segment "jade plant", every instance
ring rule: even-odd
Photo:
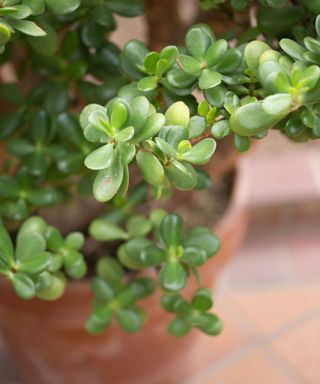
[[[144,42],[135,39],[128,41],[121,50],[109,39],[116,27],[116,15],[134,17],[143,13],[150,2],[138,0],[0,0],[0,63],[14,74],[15,80],[7,81],[5,74],[0,88],[1,102],[0,129],[1,150],[0,201],[0,272],[21,299],[57,300],[63,295],[70,280],[89,279],[92,287],[92,309],[85,326],[90,333],[103,333],[114,321],[126,332],[138,332],[148,316],[144,302],[152,295],[161,292],[159,306],[172,315],[167,331],[178,338],[196,328],[210,335],[220,334],[222,322],[212,311],[213,301],[210,290],[201,284],[201,271],[211,257],[219,257],[220,240],[205,226],[190,226],[177,214],[153,205],[149,201],[167,199],[177,191],[210,189],[212,179],[202,165],[209,163],[214,170],[218,147],[231,138],[235,152],[246,152],[253,141],[263,139],[272,128],[297,143],[320,138],[320,15],[320,3],[312,0],[229,0],[199,0],[199,10],[181,41],[175,36],[158,50],[153,50]],[[76,225],[70,234],[50,222],[47,212],[80,200],[80,217],[86,209],[81,203],[85,199],[101,204],[98,215],[88,219],[85,227]],[[198,21],[206,13],[228,16],[232,28],[215,33],[211,26]],[[197,284],[195,291],[190,293],[190,279]],[[236,21],[240,14],[242,23]]]

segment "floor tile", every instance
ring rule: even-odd
[[[283,372],[282,372],[270,361],[262,353],[256,352],[246,357],[224,369],[221,372],[212,374],[210,377],[197,378],[192,384],[211,384],[215,383],[220,384],[291,384],[289,380]]]
[[[214,307],[214,312],[220,317],[224,324],[224,328],[221,334],[217,337],[209,337],[199,332],[191,350],[187,363],[189,368],[187,373],[190,375],[194,374],[209,365],[217,363],[232,354],[238,351],[249,344],[252,339],[252,335],[247,332],[242,325],[234,315],[234,313],[229,306],[228,300],[222,300],[221,302],[217,302]]]
[[[272,288],[268,290],[254,291],[246,293],[233,293],[232,298],[236,306],[241,312],[252,324],[255,329],[263,334],[270,334],[294,322],[301,317],[311,313],[320,308],[320,285],[312,285],[301,286],[295,285],[290,287]]]
[[[301,376],[303,384],[320,384],[320,314],[306,321],[280,337],[272,343],[273,347],[282,355]]]

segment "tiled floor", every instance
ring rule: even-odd
[[[252,182],[252,220],[248,236],[243,247],[223,273],[215,291],[215,311],[224,320],[224,331],[221,336],[214,339],[201,335],[191,352],[190,361],[193,365],[193,374],[179,384],[320,384],[320,201],[319,185],[320,167],[320,156],[314,148],[307,152],[307,157],[301,155],[306,150],[301,146],[301,152],[295,153],[288,151],[286,156],[292,156],[290,162],[282,152],[273,156],[252,154],[253,173]],[[20,384],[0,343],[0,384]],[[300,178],[293,177],[292,172],[297,169],[304,175],[302,187]],[[290,202],[284,197],[290,192]],[[299,194],[291,190],[295,188],[299,189]],[[275,176],[272,170],[278,170]]]
[[[289,246],[296,233],[292,226],[290,232],[261,232],[249,237],[244,247],[224,273],[216,290],[216,302],[215,309],[225,322],[224,333],[214,342],[208,340],[205,352],[194,348],[195,366],[198,360],[206,359],[207,365],[185,380],[182,384],[265,384],[316,384],[320,382],[320,238],[316,239],[316,231],[308,227],[300,244],[300,257],[305,259],[306,265],[302,271],[296,264],[297,255]],[[309,258],[313,259],[317,253],[319,262],[309,262]],[[199,349],[203,349],[203,340],[199,340]]]

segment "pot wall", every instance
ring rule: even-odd
[[[181,340],[166,335],[166,324],[173,318],[159,307],[159,294],[145,301],[144,305],[149,313],[149,319],[140,334],[126,334],[115,325],[103,334],[94,336],[88,334],[84,329],[84,323],[89,313],[91,296],[88,282],[76,282],[69,285],[64,296],[57,302],[44,302],[36,299],[30,302],[25,302],[17,298],[7,284],[1,281],[0,316],[0,327],[3,336],[19,369],[25,383],[40,384],[151,384],[174,383],[188,373],[188,362],[192,344],[197,336],[197,330]],[[245,233],[247,221],[248,164],[245,159],[239,163],[230,204],[226,212],[214,230],[220,237],[222,245],[218,255],[209,261],[202,270],[203,285],[210,286],[216,281],[217,274],[238,248]],[[195,290],[195,282],[191,282],[187,287],[187,291]]]

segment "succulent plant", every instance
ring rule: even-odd
[[[207,24],[194,21],[181,43],[173,41],[159,50],[150,50],[146,44],[136,39],[130,40],[121,50],[109,38],[116,25],[114,14],[132,18],[144,12],[142,0],[1,0],[0,5],[0,59],[2,64],[11,64],[18,81],[1,83],[0,90],[3,106],[0,118],[0,138],[6,159],[1,163],[0,186],[0,274],[8,280],[19,297],[26,300],[37,297],[47,301],[61,298],[70,279],[90,278],[93,293],[92,310],[85,326],[90,333],[99,333],[107,329],[114,319],[127,332],[139,332],[147,316],[139,302],[157,291],[162,291],[161,306],[175,316],[168,326],[169,334],[179,337],[196,328],[210,335],[218,335],[223,324],[211,310],[213,303],[211,292],[201,284],[201,267],[219,252],[220,240],[206,226],[188,227],[179,215],[158,208],[146,209],[148,199],[160,199],[177,190],[205,189],[210,186],[210,176],[200,167],[211,161],[214,168],[216,151],[221,141],[230,137],[237,152],[247,152],[252,141],[264,138],[273,128],[297,143],[320,138],[320,19],[318,2],[307,0],[297,2],[266,0],[199,0],[199,6],[209,12],[224,12],[231,20],[237,11],[247,18],[240,34],[238,25],[227,33],[215,33]],[[74,232],[66,233],[42,218],[43,210],[80,199],[91,198],[101,203],[102,210],[88,222],[86,228],[75,228]],[[193,275],[199,285],[193,295],[186,297],[184,289]],[[249,27],[251,6],[256,8],[256,26]],[[87,241],[98,245],[91,256]],[[95,268],[90,267],[92,259],[97,260]]]

